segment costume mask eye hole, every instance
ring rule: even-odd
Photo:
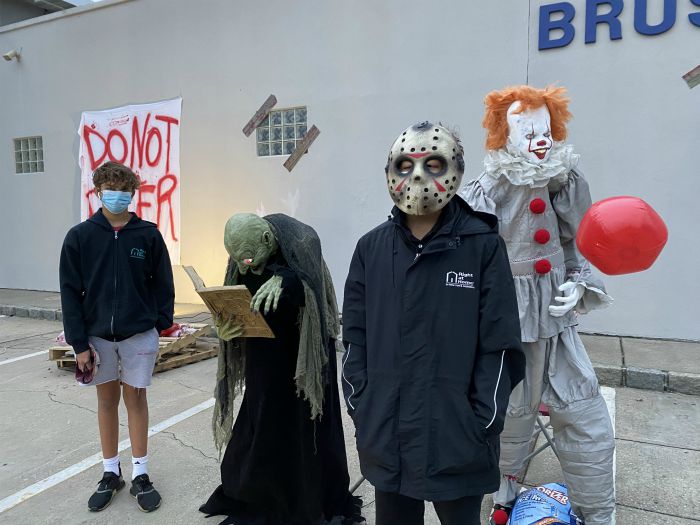
[[[411,172],[413,168],[413,162],[410,160],[404,159],[398,163],[398,169],[401,174],[405,175]]]
[[[441,172],[444,167],[444,162],[440,159],[434,158],[426,161],[426,167],[428,171],[432,174],[436,174]]]

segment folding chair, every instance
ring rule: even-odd
[[[532,440],[536,444],[538,436],[540,433],[545,437],[546,442],[531,452],[524,458],[524,462],[527,462],[527,466],[522,470],[526,472],[529,465],[529,461],[534,457],[550,447],[557,458],[559,457],[553,437],[550,432],[551,426],[549,422],[544,422],[543,417],[549,417],[549,411],[548,407],[540,403],[538,416],[536,417],[536,421],[538,429],[534,432]]]

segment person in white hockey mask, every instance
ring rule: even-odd
[[[376,489],[376,525],[423,525],[424,500],[432,501],[442,525],[479,525],[482,496],[499,486],[498,443],[511,390],[523,378],[525,363],[521,348],[516,295],[503,241],[497,234],[497,219],[494,214],[474,212],[457,194],[464,171],[463,149],[456,135],[442,125],[422,122],[405,129],[392,144],[385,169],[387,189],[395,205],[388,220],[362,237],[357,244],[346,283],[343,310],[343,386],[347,407],[356,426],[356,440],[362,472]]]
[[[488,131],[483,175],[465,185],[460,193],[473,209],[497,214],[500,233],[505,240],[518,299],[522,341],[527,363],[525,378],[511,396],[501,440],[501,480],[490,518],[491,525],[505,525],[519,490],[516,477],[523,468],[540,403],[549,408],[559,458],[574,511],[585,520],[586,525],[610,525],[615,506],[613,468],[614,436],[610,418],[591,363],[576,329],[577,315],[608,305],[612,300],[577,249],[575,239],[579,223],[591,204],[588,184],[577,167],[579,157],[565,141],[567,133],[566,124],[571,117],[564,88],[519,86],[489,93],[485,99],[486,111],[483,124]]]

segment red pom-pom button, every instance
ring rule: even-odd
[[[529,207],[532,213],[537,214],[541,214],[545,212],[546,208],[546,204],[544,200],[540,198],[534,198],[530,203]]]
[[[535,270],[538,274],[543,275],[544,275],[550,272],[552,268],[551,262],[545,259],[540,259],[542,260],[538,260],[535,264]]]
[[[548,243],[551,237],[551,236],[548,230],[544,229],[540,229],[535,233],[534,238],[535,241],[540,244],[544,244]]]

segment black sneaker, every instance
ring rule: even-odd
[[[119,476],[111,472],[105,472],[100,482],[99,482],[97,490],[93,493],[88,502],[88,507],[89,511],[96,512],[102,511],[104,509],[110,504],[115,494],[125,486],[125,483],[121,475],[121,468]]]
[[[153,486],[147,474],[143,474],[136,477],[132,482],[130,493],[137,501],[139,508],[144,512],[151,512],[159,508],[161,504],[161,496]]]

